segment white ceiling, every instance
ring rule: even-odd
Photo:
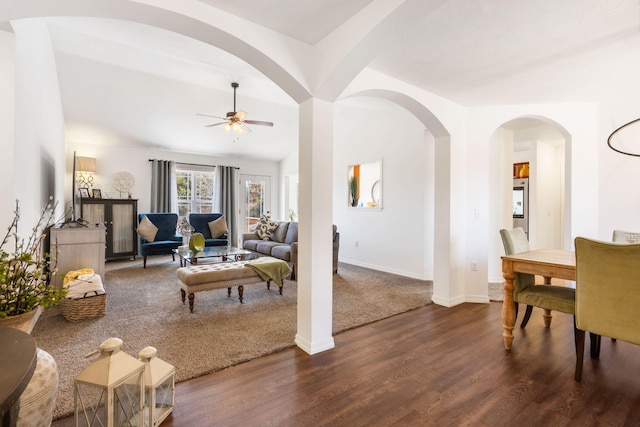
[[[259,141],[269,131],[269,155],[273,160],[284,157],[297,143],[297,106],[282,90],[249,65],[218,49],[194,40],[158,29],[125,22],[75,18],[50,19],[59,68],[66,118],[78,124],[88,120],[130,136],[144,145],[223,155],[251,156],[264,148]],[[630,90],[625,82],[635,83],[640,67],[640,33],[638,0],[529,0],[525,2],[509,0],[449,0],[403,34],[368,65],[374,69],[464,105],[473,106],[532,103],[599,101]],[[205,3],[308,44],[315,44],[374,0],[200,0]],[[253,127],[253,133],[232,145],[229,137],[222,145],[220,128],[203,128],[208,122],[194,113],[223,115],[232,109],[231,81],[239,81],[238,108],[249,112],[249,119],[275,121],[274,129]],[[124,94],[136,119],[125,125],[109,123],[123,107],[108,101],[114,90]],[[72,101],[88,95],[101,100],[101,105],[74,107]],[[164,129],[149,132],[150,123]]]

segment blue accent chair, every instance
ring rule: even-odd
[[[205,239],[205,247],[216,246],[228,246],[228,235],[226,234],[217,238],[213,238],[209,228],[208,223],[217,219],[223,216],[221,213],[190,213],[188,217],[189,224],[195,229],[194,233],[200,233],[204,235]]]
[[[139,235],[139,253],[143,258],[143,265],[146,269],[147,256],[152,255],[160,255],[171,254],[175,261],[175,257],[172,250],[178,248],[182,243],[182,238],[176,231],[178,216],[176,213],[143,213],[138,215],[138,225],[145,215],[159,229],[153,242],[148,241]]]

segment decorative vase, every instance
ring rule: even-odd
[[[39,318],[43,311],[43,307],[39,306],[37,308],[29,312],[22,314],[14,316],[10,316],[0,319],[0,326],[4,326],[14,328],[30,334],[34,328]]]
[[[524,164],[520,170],[519,173],[519,177],[521,178],[525,178],[529,177],[529,166],[528,164]]]

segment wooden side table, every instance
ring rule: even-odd
[[[0,415],[3,427],[15,426],[18,416],[20,396],[28,384],[36,368],[37,360],[36,344],[34,339],[27,333],[9,327],[0,327],[0,366],[11,367],[11,369],[1,369],[0,374],[0,410]]]

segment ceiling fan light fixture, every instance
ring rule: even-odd
[[[231,85],[233,89],[233,112],[227,112],[225,117],[214,116],[205,114],[198,114],[198,115],[223,119],[224,121],[207,125],[205,127],[210,127],[222,125],[224,129],[227,133],[233,130],[237,137],[247,132],[251,132],[251,128],[246,125],[256,125],[274,127],[272,122],[253,120],[245,120],[246,112],[241,110],[236,110],[236,91],[240,84],[233,82]]]

